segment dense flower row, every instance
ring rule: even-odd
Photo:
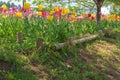
[[[34,16],[34,17],[38,17],[38,16],[42,17],[51,21],[55,18],[59,19],[62,18],[63,18],[70,21],[76,21],[81,20],[86,18],[91,20],[95,20],[96,18],[95,14],[89,14],[91,13],[86,14],[82,14],[78,16],[77,13],[73,12],[69,12],[71,11],[67,8],[54,7],[51,11],[43,10],[43,6],[42,5],[38,5],[37,10],[37,12],[32,10],[30,7],[32,6],[28,3],[25,3],[23,7],[20,9],[16,8],[18,7],[14,7],[8,8],[4,3],[0,8],[0,14],[2,14],[2,17],[5,18],[6,18],[11,15],[17,17],[22,18],[26,17],[30,18]],[[115,20],[120,21],[120,16],[118,16],[114,14],[109,15],[105,15],[101,14],[102,19],[111,20]]]

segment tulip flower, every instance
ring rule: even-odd
[[[49,14],[49,12],[47,11],[42,11],[42,16],[43,18],[47,18]]]
[[[38,14],[38,16],[42,16],[42,12],[40,11],[36,14]]]
[[[30,9],[30,4],[28,3],[24,3],[24,9],[26,10]]]
[[[59,7],[54,7],[54,11],[57,12],[59,11]]]
[[[56,12],[54,11],[50,11],[50,13],[48,14],[52,15]]]
[[[43,9],[43,6],[42,5],[38,5],[38,10],[42,11],[41,10]]]
[[[18,17],[22,18],[23,16],[22,12],[16,12],[15,16],[16,14],[16,17]]]
[[[91,14],[89,13],[88,12],[87,17],[91,17]]]
[[[63,9],[62,10],[62,15],[65,15],[69,13],[69,9],[65,8]]]
[[[7,6],[4,4],[3,3],[2,8],[5,10],[7,10]]]
[[[50,16],[50,15],[46,18],[51,21],[53,20],[53,16]]]

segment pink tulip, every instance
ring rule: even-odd
[[[25,10],[23,6],[21,9],[22,12],[25,12]]]
[[[42,17],[45,18],[47,18],[49,14],[49,12],[47,11],[43,11],[42,13]]]
[[[61,17],[61,12],[55,12],[54,15],[57,19],[60,19]]]

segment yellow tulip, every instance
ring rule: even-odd
[[[114,14],[112,14],[108,16],[109,21],[110,20],[114,20],[116,15]]]
[[[69,13],[69,9],[66,8],[65,10],[65,14],[68,14]]]
[[[86,14],[81,14],[80,16],[86,17]]]
[[[53,15],[55,12],[56,11],[50,11],[50,15]]]
[[[59,11],[59,7],[54,7],[54,11],[57,12]]]
[[[2,7],[5,11],[7,8],[8,7],[4,4],[3,3]]]
[[[69,13],[69,9],[65,8],[62,10],[62,15],[68,14]]]
[[[40,10],[38,13],[39,16],[42,16],[42,12]]]
[[[78,14],[75,12],[73,12],[72,15],[74,15],[76,17]]]
[[[20,19],[23,15],[22,12],[16,12],[15,16],[16,14],[16,17],[20,17]]]
[[[28,3],[24,3],[24,9],[26,10],[30,9],[30,4]]]
[[[38,5],[38,10],[42,10],[43,8],[43,6],[42,5]]]
[[[53,20],[53,16],[50,16],[50,15],[46,18],[51,21]]]
[[[71,14],[70,16],[73,20],[76,16],[74,14]]]

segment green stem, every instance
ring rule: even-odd
[[[23,5],[24,7],[24,3],[27,1],[25,0],[23,0]]]

